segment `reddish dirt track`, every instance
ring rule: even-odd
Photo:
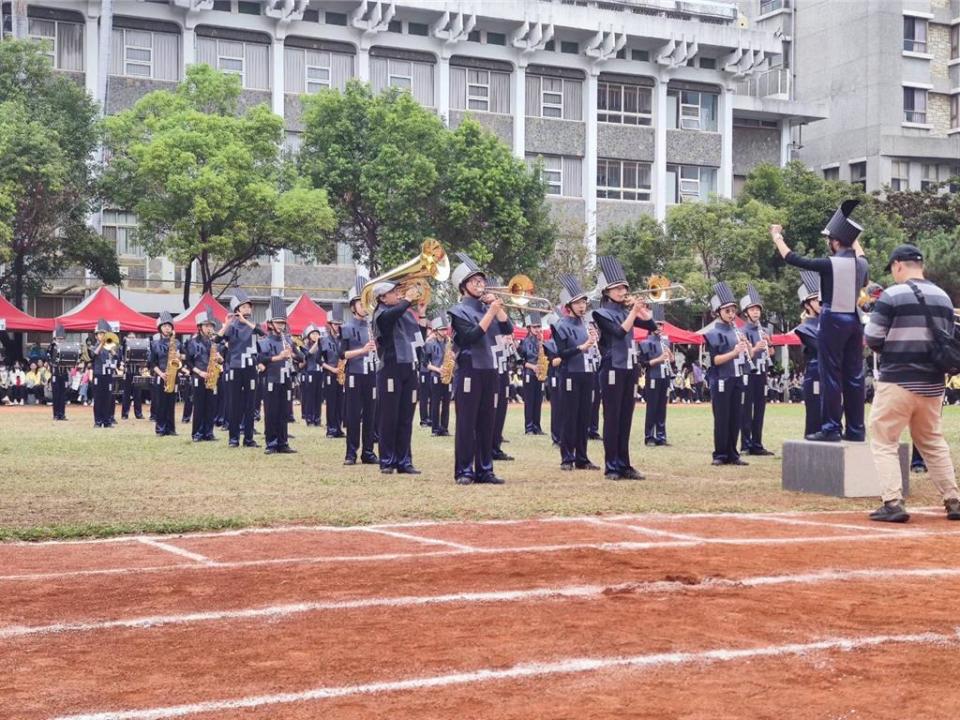
[[[803,644],[831,638],[954,632],[960,575],[868,577],[755,585],[752,578],[826,571],[949,569],[960,552],[960,526],[931,515],[893,531],[868,525],[854,514],[814,514],[776,519],[639,517],[598,523],[585,521],[397,526],[389,531],[486,548],[641,542],[640,548],[600,547],[479,553],[369,532],[315,530],[162,539],[164,544],[222,562],[301,557],[311,560],[241,567],[211,567],[137,541],[1,546],[0,618],[0,718],[31,720],[80,713],[142,709],[507,668],[524,663]],[[222,708],[186,717],[299,719],[314,718],[597,718],[620,717],[743,718],[939,718],[960,696],[945,689],[960,670],[960,639],[947,645],[909,644],[648,668],[623,668],[295,702],[239,711]],[[125,620],[148,616],[255,609],[286,604],[586,586],[608,588],[591,596],[481,601],[460,600],[422,606],[329,608],[265,618],[225,618],[137,628],[97,627],[17,636],[14,627]],[[647,536],[629,526],[706,538],[701,544]],[[37,577],[33,574],[130,567],[129,573]],[[754,544],[724,544],[717,540],[761,540]],[[394,555],[393,559],[320,559]],[[710,577],[749,584],[710,584]],[[660,581],[668,587],[622,586]],[[883,697],[900,703],[873,707]]]

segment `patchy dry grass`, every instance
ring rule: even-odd
[[[224,432],[217,443],[192,444],[186,427],[177,438],[156,438],[148,421],[124,420],[113,430],[94,430],[90,409],[70,407],[68,423],[52,422],[48,408],[0,408],[0,538],[72,537],[140,532],[173,532],[295,522],[354,524],[415,519],[473,519],[626,512],[756,511],[868,508],[875,502],[844,500],[780,491],[780,458],[750,458],[750,468],[711,468],[712,422],[709,405],[670,407],[667,426],[672,447],[644,448],[642,441],[643,406],[638,406],[633,437],[633,463],[648,476],[645,482],[604,481],[600,472],[559,472],[559,453],[546,437],[524,437],[521,406],[510,408],[506,435],[512,442],[504,447],[517,461],[497,463],[497,472],[509,481],[503,486],[457,487],[452,480],[453,438],[434,438],[417,426],[414,433],[414,459],[423,476],[382,476],[375,466],[342,467],[344,441],[327,439],[322,429],[291,425],[297,455],[265,456],[261,450],[227,448]],[[801,406],[769,406],[765,442],[773,450],[802,431]],[[947,439],[956,439],[960,428],[960,410],[946,408]],[[917,481],[913,502],[937,503],[929,482]],[[590,442],[591,459],[602,465],[602,443]]]

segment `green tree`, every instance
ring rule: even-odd
[[[45,283],[71,265],[81,265],[108,284],[121,281],[114,247],[97,235],[86,222],[93,208],[94,190],[91,157],[98,145],[97,106],[77,84],[54,74],[41,48],[32,42],[0,41],[0,257],[8,260],[0,273],[0,288],[21,309],[26,295],[39,292]]]
[[[142,98],[131,109],[106,119],[106,144],[111,157],[103,178],[103,193],[113,204],[136,213],[139,225],[135,239],[152,255],[165,255],[186,266],[183,303],[188,306],[192,263],[196,261],[203,292],[211,292],[214,282],[233,282],[242,269],[255,263],[258,257],[286,249],[320,262],[330,261],[335,253],[331,235],[335,220],[324,190],[312,188],[282,152],[283,121],[262,104],[238,115],[239,77],[223,74],[205,65],[194,65],[175,91],[156,91]]]

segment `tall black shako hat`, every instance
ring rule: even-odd
[[[95,331],[96,333],[105,332],[112,332],[112,328],[109,323],[105,319],[99,318]],[[159,326],[159,319],[158,321],[158,328]],[[161,312],[161,317],[163,315]],[[166,314],[169,316],[169,313]]]
[[[328,316],[328,322],[342,325],[344,316],[343,309],[343,304],[340,302],[334,302],[330,313]]]
[[[56,323],[53,330],[53,338],[57,339],[61,339],[65,338],[66,334],[65,330],[62,324]]]
[[[287,318],[286,305],[282,297],[274,295],[270,299],[270,304],[265,321],[272,323],[279,320],[286,322]]]
[[[535,311],[529,311],[524,317],[524,325],[528,328],[536,327],[537,328],[542,328],[543,313]]]
[[[663,303],[656,303],[652,304],[650,308],[652,313],[652,320],[657,323],[665,323],[665,308]]]
[[[580,299],[586,298],[587,294],[581,287],[577,279],[571,275],[566,273],[562,273],[557,276],[561,286],[559,298],[562,305],[567,306]]]
[[[197,313],[195,317],[195,322],[198,327],[204,324],[208,324],[215,325],[215,319],[213,310],[209,305],[205,305],[204,310]]]
[[[368,283],[368,278],[359,274],[355,280],[353,290],[348,299],[348,303],[352,305],[352,303],[361,299],[363,287]]]
[[[747,290],[747,294],[740,299],[740,309],[741,313],[745,313],[750,307],[763,307],[762,299],[759,293],[753,284],[749,284]]]
[[[246,304],[251,302],[247,293],[243,290],[237,288],[230,302],[230,310],[235,313],[241,305]]]
[[[158,316],[156,322],[156,326],[159,330],[165,323],[173,326],[173,317],[170,312],[166,311],[161,311]],[[107,331],[109,331],[109,327],[108,325]]]
[[[819,298],[820,290],[820,278],[818,272],[807,270],[800,270],[801,284],[798,288],[797,293],[801,305],[811,299]]]
[[[629,286],[624,270],[621,264],[617,259],[610,256],[597,256],[598,276],[598,288],[603,291],[619,285],[625,285]]]
[[[456,254],[461,263],[453,270],[450,277],[450,281],[462,292],[465,284],[470,278],[481,274],[485,279],[487,276],[472,259],[466,253],[458,252]]]
[[[848,199],[843,202],[835,212],[821,232],[824,236],[837,240],[843,247],[850,247],[859,236],[864,228],[848,218],[860,201],[856,199]]]
[[[719,282],[714,285],[713,290],[714,293],[710,301],[711,309],[714,315],[719,315],[719,311],[723,308],[729,306],[737,307],[737,302],[731,289],[726,282]]]

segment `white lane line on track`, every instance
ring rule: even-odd
[[[905,530],[898,534],[889,533],[779,538],[707,538],[697,541],[629,542],[592,543],[494,548],[473,547],[469,550],[450,549],[433,552],[348,556],[310,556],[240,561],[219,562],[209,565],[178,565],[112,568],[42,573],[12,574],[0,576],[0,582],[33,581],[54,581],[77,577],[147,574],[174,571],[210,571],[243,568],[301,564],[306,565],[334,563],[354,563],[418,560],[425,558],[520,554],[556,553],[583,550],[597,550],[607,552],[627,552],[651,550],[697,548],[707,545],[784,545],[882,541],[890,540],[938,538],[951,536],[960,537],[960,533],[954,532],[916,531]]]
[[[866,531],[871,532],[875,531],[880,532],[898,532],[899,528],[893,527],[877,522],[869,526],[852,524],[853,523],[835,523],[802,519],[773,516],[756,515],[741,518],[748,521],[767,521],[789,525],[800,526],[830,527],[855,530],[862,532]]]
[[[828,570],[806,573],[746,577],[741,579],[721,578],[704,578],[699,584],[672,580],[612,584],[578,585],[508,590],[466,592],[435,595],[361,598],[346,600],[290,603],[252,608],[198,612],[174,615],[158,615],[123,619],[27,626],[15,625],[0,627],[0,641],[29,636],[39,636],[64,633],[81,633],[117,629],[144,630],[157,627],[240,620],[275,620],[286,617],[317,612],[391,607],[395,608],[455,604],[507,603],[542,600],[571,599],[593,600],[634,595],[771,587],[785,585],[812,585],[834,582],[846,582],[947,579],[960,577],[960,568],[918,568],[882,569]]]
[[[676,540],[699,542],[704,542],[706,538],[687,534],[677,533],[653,529],[625,522],[620,522],[610,521],[598,518],[585,518],[584,522],[605,527],[615,527],[625,529],[649,536],[658,537],[665,537]]]
[[[8,547],[28,547],[39,548],[63,545],[109,544],[135,542],[142,538],[164,541],[179,538],[222,538],[249,535],[297,532],[352,532],[372,528],[396,529],[458,525],[510,525],[530,523],[573,522],[599,517],[593,516],[550,517],[509,520],[484,520],[468,521],[446,520],[425,520],[402,523],[382,523],[371,525],[347,526],[312,525],[292,525],[273,527],[255,527],[232,530],[189,533],[152,535],[131,535],[106,538],[36,541],[15,541],[4,545]],[[700,519],[748,518],[752,517],[765,518],[770,516],[783,517],[814,515],[848,514],[861,511],[847,510],[825,511],[788,511],[769,513],[694,513],[682,514],[660,513],[628,514],[601,516],[603,520],[631,520],[683,518]],[[910,508],[910,512],[938,509],[928,507],[924,508]]]
[[[453,548],[467,552],[472,552],[476,549],[471,546],[450,541],[414,535],[377,527],[367,527],[361,529],[363,532],[382,535],[423,544],[444,546]]]
[[[958,645],[958,634],[956,630],[953,634],[934,632],[911,634],[832,638],[813,642],[742,648],[722,648],[693,652],[662,653],[614,657],[570,658],[549,662],[518,664],[508,668],[490,668],[350,686],[319,687],[303,691],[246,697],[146,709],[97,712],[60,716],[53,720],[164,720],[206,713],[265,707],[338,698],[478,684],[491,682],[587,673],[619,668],[636,670],[703,663],[719,663],[753,659],[786,657],[828,651],[848,651],[892,645]]]
[[[168,543],[148,538],[137,538],[140,543],[150,547],[193,560],[198,563],[208,566],[217,566],[216,562],[204,556],[173,545]]]

